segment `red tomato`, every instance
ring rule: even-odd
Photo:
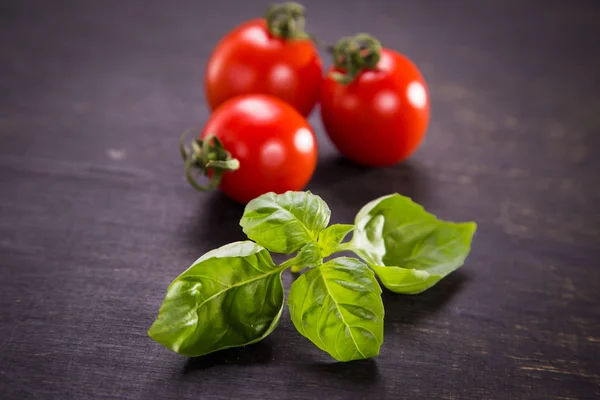
[[[277,98],[266,95],[246,95],[233,98],[225,102],[214,111],[204,128],[201,140],[211,133],[220,139],[224,148],[241,163],[239,169],[224,173],[219,187],[228,196],[241,203],[246,203],[262,194],[269,192],[282,193],[289,190],[296,191],[302,190],[314,173],[317,161],[317,144],[314,132],[304,117],[288,104]]]
[[[359,164],[376,167],[394,165],[406,159],[417,149],[425,135],[428,126],[430,110],[429,95],[423,76],[414,64],[406,57],[396,52],[383,48],[376,69],[361,71],[354,81],[347,85],[340,84],[328,75],[324,79],[321,96],[321,117],[328,136],[340,152],[348,158]]]
[[[273,95],[289,103],[303,115],[308,116],[318,100],[322,76],[321,60],[315,47],[311,41],[306,39],[284,39],[269,34],[265,19],[256,19],[243,24],[228,34],[218,43],[209,60],[205,77],[206,94],[210,107],[213,111],[223,102],[237,95],[257,93]]]

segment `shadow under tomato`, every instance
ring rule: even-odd
[[[395,166],[382,168],[366,167],[358,165],[339,155],[332,155],[320,161],[311,181],[306,189],[326,199],[332,210],[344,206],[357,210],[370,201],[387,194],[396,193],[409,197],[418,203],[426,206],[429,184],[427,176],[417,162],[410,160]]]
[[[414,325],[424,318],[429,317],[449,303],[454,296],[459,292],[461,288],[468,280],[468,276],[462,271],[458,270],[450,274],[435,285],[424,292],[416,295],[404,295],[393,293],[381,285],[383,290],[382,297],[385,308],[386,328],[393,329],[392,325],[398,324],[403,325]]]
[[[244,366],[260,364],[267,364],[273,360],[272,350],[270,345],[263,342],[258,342],[249,346],[231,348],[222,350],[199,357],[193,357],[188,359],[183,368],[182,374],[184,375],[216,366],[231,365]]]

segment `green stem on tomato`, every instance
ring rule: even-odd
[[[304,39],[308,37],[304,29],[305,21],[305,8],[301,4],[293,2],[288,2],[284,3],[274,3],[269,6],[265,13],[265,19],[267,23],[267,30],[274,36],[285,39]]]
[[[331,75],[335,80],[342,84],[349,84],[357,77],[360,72],[366,69],[372,69],[376,67],[380,59],[382,46],[378,40],[370,35],[364,33],[360,33],[352,37],[341,38],[335,46],[333,51],[334,65],[343,72],[334,71]]]
[[[335,71],[330,74],[338,82],[345,85],[351,83],[362,70],[375,68],[380,58],[381,50],[381,45],[379,41],[370,35],[364,33],[360,33],[352,37],[346,37],[339,40],[334,46],[323,41],[314,35],[305,31],[306,12],[304,6],[295,2],[287,2],[285,3],[273,3],[266,9],[265,16],[268,31],[274,36],[285,39],[310,39],[317,47],[321,47],[333,56],[334,65],[341,71]]]
[[[179,142],[179,146],[180,152],[185,163],[185,172],[186,178],[192,187],[199,191],[203,192],[212,190],[218,187],[225,172],[238,170],[239,166],[239,161],[233,158],[229,152],[225,150],[220,140],[215,135],[207,135],[204,140],[194,139],[191,143],[191,149],[186,146],[184,140],[194,131],[190,129],[184,132],[181,136]],[[194,175],[194,172],[210,178],[208,184],[200,184]]]
[[[328,53],[333,54],[335,47],[321,40],[314,35],[305,31],[306,12],[304,6],[295,2],[287,2],[285,3],[274,3],[269,6],[265,13],[265,19],[267,23],[268,31],[274,36],[286,39],[310,39],[316,46],[324,48]]]

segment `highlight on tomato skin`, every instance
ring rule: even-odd
[[[304,117],[310,114],[318,100],[322,76],[322,63],[315,45],[307,38],[288,38],[277,37],[270,33],[265,18],[261,18],[248,21],[240,25],[224,36],[216,46],[210,56],[205,75],[205,85],[206,95],[210,109],[214,110],[225,101],[233,97],[244,94],[268,94],[279,98],[290,104]]]
[[[313,175],[317,162],[317,141],[313,130],[304,117],[297,112],[292,106],[274,96],[257,94],[237,96],[226,101],[218,107],[208,120],[200,137],[202,139],[209,135],[217,136],[231,156],[239,161],[239,169],[223,174],[219,187],[228,197],[243,204],[265,193],[272,192],[279,194],[290,190],[299,191],[305,187]]]
[[[359,164],[374,167],[382,167],[394,165],[406,160],[418,149],[426,134],[430,117],[430,104],[428,87],[418,67],[407,57],[389,49],[382,48],[380,58],[375,68],[362,70],[350,84],[343,84],[332,78],[331,71],[344,72],[339,68],[333,67],[323,80],[320,111],[322,121],[328,136],[337,149],[347,158]]]

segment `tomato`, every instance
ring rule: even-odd
[[[322,64],[316,48],[309,39],[287,39],[274,36],[268,31],[265,19],[255,19],[240,25],[224,37],[217,45],[210,57],[205,76],[206,95],[210,108],[214,110],[225,101],[237,95],[257,93],[273,95],[289,103],[302,115],[308,116],[318,100],[322,76]]]
[[[381,56],[375,68],[362,70],[351,83],[345,85],[336,81],[329,73],[324,79],[321,96],[321,116],[326,132],[333,143],[341,153],[354,162],[367,166],[380,167],[394,165],[406,159],[418,148],[424,137],[429,123],[430,108],[429,95],[425,80],[415,64],[406,57],[394,51],[382,48]],[[331,71],[344,72],[339,68],[333,67]]]
[[[288,104],[277,98],[267,95],[243,95],[231,99],[225,102],[214,111],[204,128],[200,138],[204,139],[209,135],[213,135],[220,139],[224,148],[231,156],[239,161],[239,170],[224,172],[219,188],[231,198],[241,203],[245,203],[262,194],[269,192],[282,193],[289,190],[296,191],[302,190],[313,175],[317,161],[317,144],[314,132],[304,117]]]

